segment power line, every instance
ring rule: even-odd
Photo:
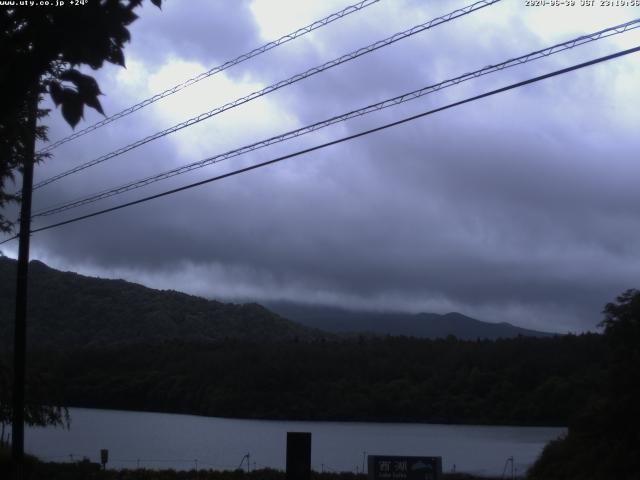
[[[502,0],[481,0],[475,3],[423,23],[357,50],[293,76],[285,80],[280,81],[265,88],[189,119],[164,130],[151,135],[71,169],[34,184],[34,190],[58,180],[118,156],[152,141],[198,123],[233,108],[329,69],[419,33],[496,3]]]
[[[262,148],[310,133],[334,124],[400,104],[481,76],[542,58],[603,38],[622,33],[640,27],[640,18],[631,21],[589,34],[493,65],[407,93],[303,127],[219,154],[180,167],[90,195],[70,202],[66,202],[35,213],[31,217],[47,216],[85,205],[139,188],[210,165]]]
[[[252,50],[185,81],[106,118],[96,123],[59,140],[43,148],[38,153],[48,152],[67,142],[71,141],[147,106],[161,99],[171,95],[200,81],[223,71],[290,41],[331,23],[353,13],[357,12],[380,1],[381,0],[364,0],[349,6],[338,12],[333,13],[308,25]]]
[[[149,201],[183,191],[226,178],[273,164],[295,157],[361,137],[412,121],[430,115],[520,87],[610,60],[640,51],[640,46],[632,48],[568,67],[512,84],[434,109],[427,111],[351,135],[301,150],[263,162],[177,188],[112,207],[35,229],[29,233],[35,233],[59,227]],[[12,237],[0,243],[5,243],[18,237]]]

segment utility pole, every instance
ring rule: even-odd
[[[27,106],[28,110],[28,124],[25,139],[26,148],[22,175],[23,179],[22,184],[19,242],[16,287],[14,346],[12,418],[12,467],[14,480],[22,480],[24,476],[24,417],[25,395],[26,359],[26,329],[27,295],[32,192],[33,180],[33,171],[35,160],[35,149],[37,114],[37,110],[39,91],[38,82],[31,91]]]

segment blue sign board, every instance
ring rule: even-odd
[[[369,480],[440,480],[442,476],[442,457],[396,456],[377,456],[368,456],[368,474]]]

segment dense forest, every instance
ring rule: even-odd
[[[41,380],[45,375],[63,404],[75,406],[158,411],[244,418],[391,421],[487,424],[566,425],[575,409],[602,383],[604,348],[601,335],[588,335],[547,338],[522,338],[494,341],[422,340],[399,337],[375,338],[362,337],[354,340],[274,343],[229,341],[196,344],[179,342],[94,349],[79,349],[63,353],[50,351],[33,352],[30,364]]]

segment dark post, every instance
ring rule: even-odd
[[[14,347],[14,366],[12,413],[12,457],[13,479],[22,480],[23,476],[24,452],[24,417],[25,395],[26,347],[27,284],[28,278],[29,250],[33,169],[35,158],[35,146],[38,94],[37,85],[31,93],[32,97],[29,101],[29,123],[27,135],[31,136],[26,142],[26,149],[23,168],[23,182],[21,200],[19,246],[17,272],[15,318]]]
[[[311,464],[311,433],[307,432],[287,432],[286,470],[286,480],[310,480]]]
[[[108,463],[109,455],[109,450],[107,449],[101,449],[100,451],[101,463],[104,471],[105,469],[106,471],[106,464]],[[197,465],[196,467],[196,472],[197,470]]]

